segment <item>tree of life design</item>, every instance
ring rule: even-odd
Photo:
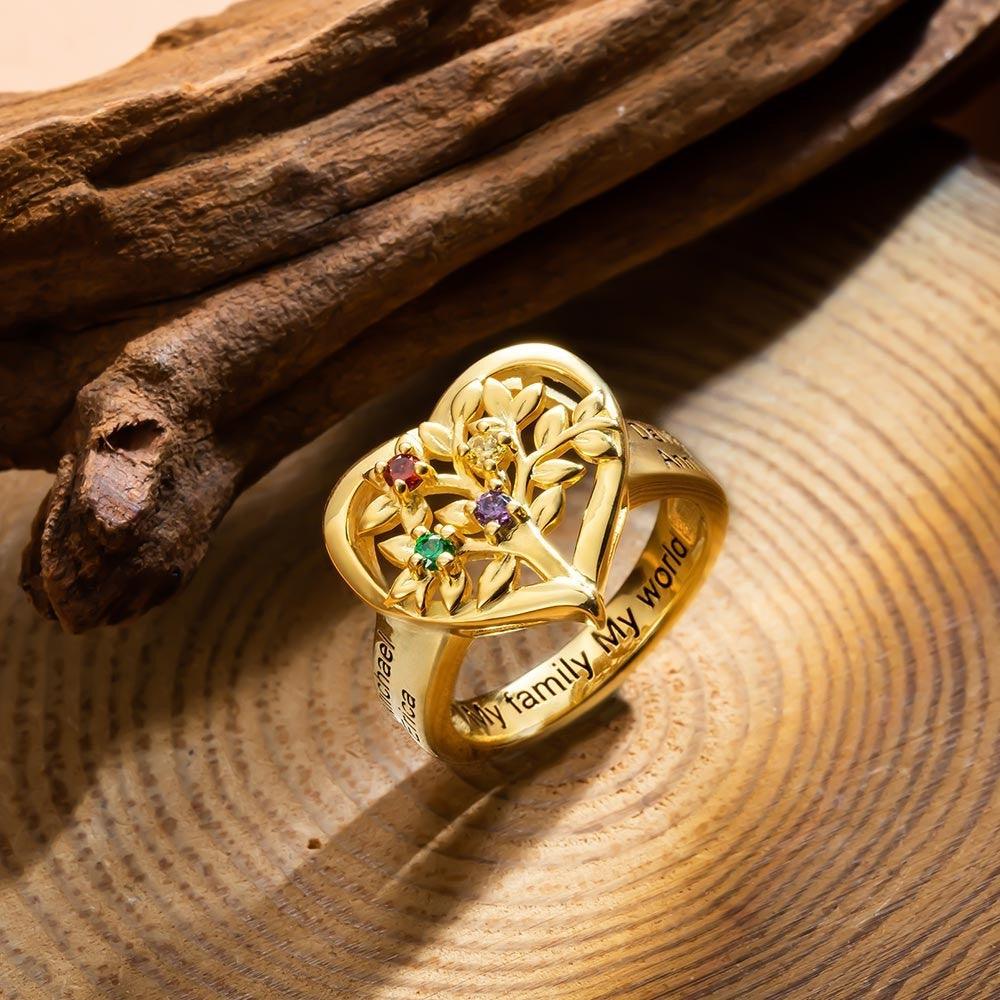
[[[470,607],[494,609],[520,589],[537,589],[555,580],[582,593],[580,605],[599,618],[602,603],[594,582],[578,571],[545,537],[557,525],[566,507],[566,491],[585,477],[586,464],[622,458],[622,429],[609,410],[601,387],[577,401],[551,389],[543,379],[489,378],[467,382],[451,397],[450,425],[427,421],[398,437],[394,456],[368,470],[364,478],[378,493],[364,508],[357,527],[358,535],[388,535],[376,545],[384,558],[400,570],[387,589],[386,605],[423,616],[436,600],[450,616]],[[521,587],[522,567],[533,569],[540,582]],[[489,561],[475,581],[469,564],[476,559]]]

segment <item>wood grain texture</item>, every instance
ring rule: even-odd
[[[42,473],[13,472],[0,480],[0,993],[6,998],[588,998],[985,998],[1000,981],[997,641],[998,487],[1000,190],[976,165],[950,165],[931,140],[919,136],[608,286],[533,328],[575,345],[606,376],[630,414],[664,423],[688,441],[731,491],[732,533],[711,581],[669,639],[660,643],[612,703],[570,734],[519,761],[505,785],[462,779],[416,754],[373,697],[366,665],[370,616],[338,583],[322,552],[318,521],[325,489],[358,452],[419,411],[460,365],[454,362],[397,399],[370,406],[277,469],[237,502],[194,584],[172,604],[127,627],[71,638],[35,617],[11,583],[21,537],[48,482]],[[519,636],[482,674],[525,662],[531,637]]]

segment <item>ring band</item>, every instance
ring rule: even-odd
[[[578,717],[613,691],[658,629],[675,619],[705,577],[721,547],[729,513],[724,491],[702,465],[671,435],[642,422],[624,419],[610,390],[591,368],[565,350],[543,344],[527,344],[493,353],[467,369],[446,392],[427,421],[364,456],[342,476],[327,502],[323,528],[329,556],[352,589],[377,612],[372,653],[375,684],[380,699],[413,739],[427,751],[453,764],[467,764],[549,733]],[[470,699],[454,700],[459,672],[472,639],[560,620],[583,621],[583,630],[559,650],[511,682]],[[656,501],[659,505],[654,527],[636,564],[614,597],[604,598],[610,563],[630,509]],[[592,486],[571,553],[560,551],[549,537],[567,508],[567,494]]]

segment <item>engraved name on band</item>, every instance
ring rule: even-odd
[[[376,626],[373,651],[374,659],[374,674],[376,689],[383,704],[416,742],[422,742],[417,729],[417,698],[404,688],[400,689],[398,703],[393,700],[392,666],[397,654],[396,646],[384,631]]]
[[[706,469],[685,447],[682,443],[670,434],[644,422],[628,419],[624,422],[628,428],[635,432],[640,439],[658,443],[657,452],[667,469],[696,471],[709,475]]]

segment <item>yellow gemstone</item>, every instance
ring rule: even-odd
[[[484,470],[491,463],[498,466],[506,456],[507,446],[501,443],[495,432],[489,431],[470,438],[468,456],[473,465]]]

